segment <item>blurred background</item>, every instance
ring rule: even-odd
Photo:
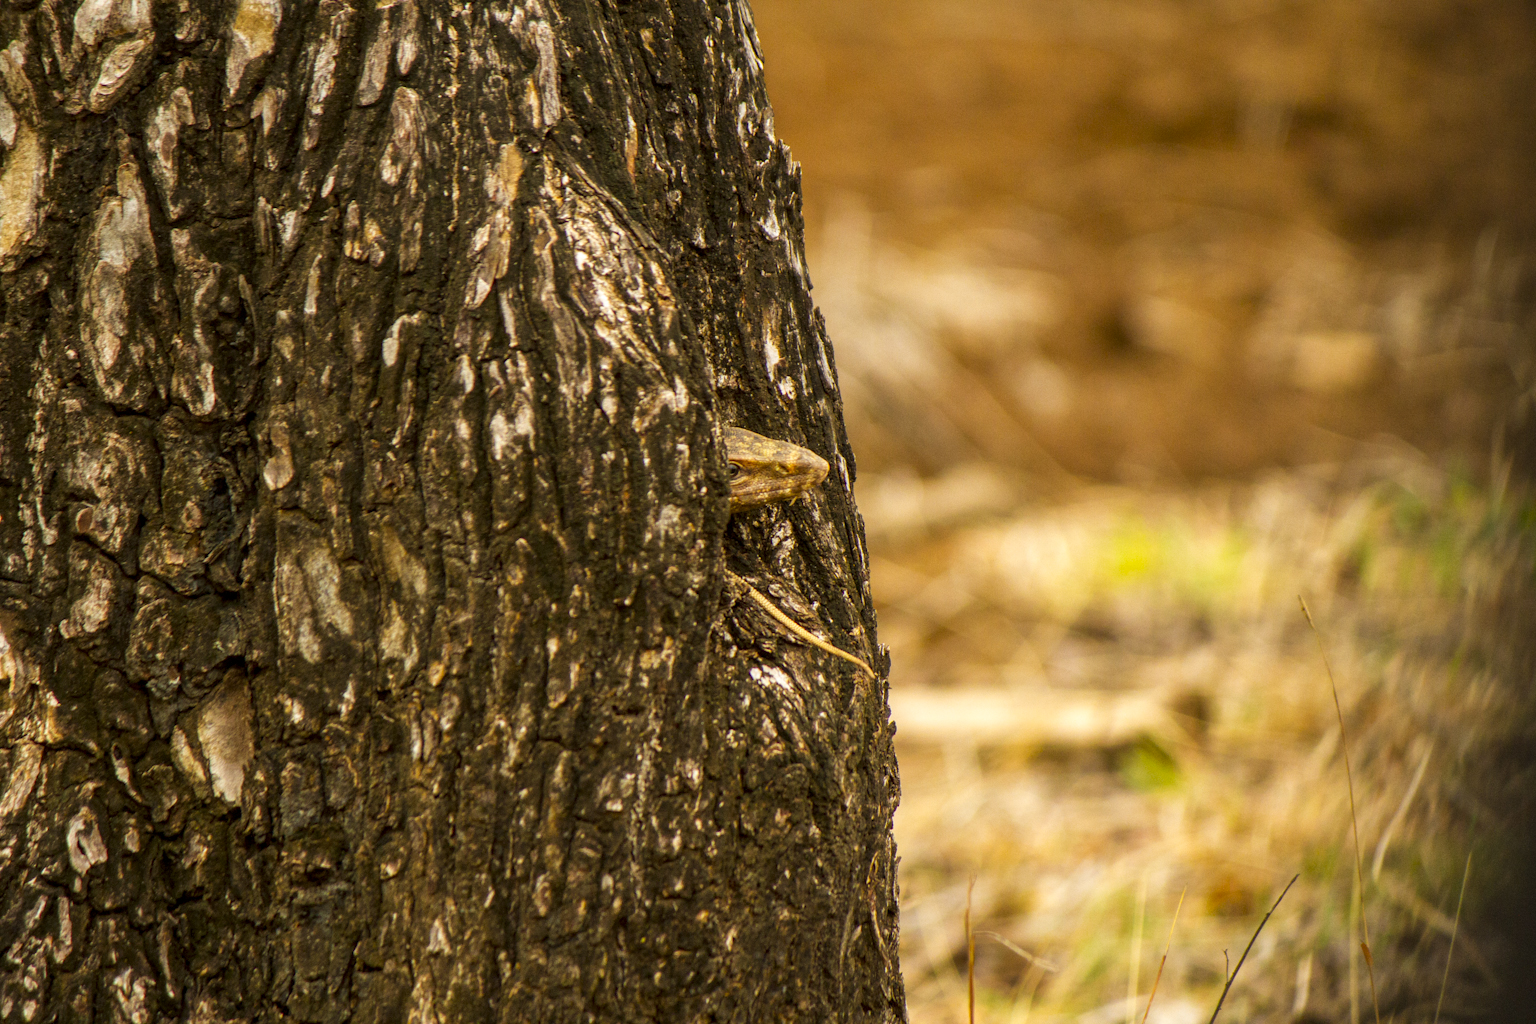
[[[1536,229],[1536,5],[1501,0],[752,0],[779,131],[803,166],[806,232],[814,290],[836,350],[891,677],[904,794],[898,817],[903,961],[913,1022],[966,1021],[969,898],[979,1021],[1142,1021],[1165,1023],[1205,1021],[1258,923],[1294,874],[1300,877],[1256,942],[1222,1012],[1223,1021],[1524,1020],[1529,844],[1536,748],[1531,390],[1536,292],[1528,259]]]

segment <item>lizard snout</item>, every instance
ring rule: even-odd
[[[828,462],[813,452],[792,443],[771,439],[744,429],[732,427],[724,431],[730,468],[730,504],[732,512],[765,504],[792,499],[821,483],[830,470]]]

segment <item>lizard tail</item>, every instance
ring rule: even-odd
[[[861,659],[815,636],[788,616],[771,601],[742,579],[750,596],[778,622],[799,639],[817,648],[853,664],[860,668],[873,679],[878,678],[873,669]]]

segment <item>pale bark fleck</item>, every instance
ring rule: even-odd
[[[83,875],[93,866],[108,861],[108,851],[101,834],[95,812],[87,806],[82,806],[65,826],[65,844],[71,866],[76,873]]]
[[[134,35],[145,32],[150,28],[151,12],[150,0],[84,0],[76,10],[73,23],[76,46],[93,49],[102,42],[117,36]]]
[[[167,200],[173,219],[182,215],[185,211],[177,206],[173,198],[178,183],[177,148],[181,128],[196,124],[191,95],[184,86],[178,86],[151,115],[145,126],[145,143],[151,159],[151,169]]]
[[[21,740],[12,750],[12,761],[4,795],[0,799],[0,821],[6,820],[24,808],[32,793],[41,769],[43,750],[42,744]]]
[[[403,178],[413,191],[416,177],[427,156],[427,141],[425,137],[425,107],[418,93],[408,87],[400,87],[395,91],[391,106],[391,135],[380,161],[379,168],[380,177],[387,185],[396,186]]]
[[[208,781],[207,772],[200,758],[193,749],[186,732],[178,725],[172,733],[170,746],[172,761],[199,794],[203,796],[208,790]]]
[[[275,491],[282,489],[294,478],[295,469],[289,431],[285,423],[278,421],[271,424],[268,431],[268,435],[273,452],[263,468],[263,479],[269,489]]]
[[[69,617],[60,624],[60,631],[66,638],[77,638],[101,633],[113,622],[122,594],[124,582],[115,566],[110,561],[77,543],[70,550],[71,573],[75,596],[71,604]]]
[[[6,267],[31,239],[37,228],[38,214],[37,204],[43,193],[47,179],[47,160],[38,136],[27,124],[13,124],[11,148],[4,156],[4,165],[0,172],[0,267]]]
[[[137,81],[140,75],[147,67],[153,55],[154,34],[150,33],[146,36],[127,40],[116,45],[108,52],[102,62],[100,71],[86,104],[93,113],[101,113],[111,108]]]
[[[199,710],[197,729],[198,741],[208,765],[213,792],[226,802],[236,805],[240,803],[246,772],[255,751],[253,737],[253,714],[248,688],[243,676],[232,674],[209,697]]]
[[[226,105],[230,105],[242,98],[261,69],[265,59],[273,49],[275,35],[281,21],[281,5],[279,0],[240,0],[231,24],[225,72]],[[269,117],[267,123],[268,131],[271,123]]]
[[[146,322],[147,312],[135,298],[153,290],[153,274],[158,265],[151,234],[147,199],[135,157],[124,146],[119,156],[115,194],[104,197],[94,216],[90,243],[97,256],[82,267],[81,302],[83,317],[81,340],[97,384],[107,400],[142,409],[160,389],[157,370],[158,348],[153,331]]]
[[[15,111],[1,90],[0,92],[0,143],[7,147],[14,146],[17,134],[17,123]]]
[[[392,50],[395,44],[393,27],[394,9],[386,8],[380,12],[379,22],[365,52],[362,72],[359,78],[356,97],[357,106],[369,107],[380,98],[387,79]]]
[[[302,144],[306,151],[313,150],[319,141],[326,102],[335,84],[336,62],[338,49],[349,26],[351,12],[345,9],[338,9],[332,16],[329,30],[322,41],[313,65]]]
[[[395,57],[397,72],[402,77],[409,75],[420,49],[420,15],[416,0],[405,0],[400,9],[401,20]]]
[[[151,986],[149,979],[136,973],[131,968],[124,968],[112,977],[110,988],[113,999],[114,1018],[130,1024],[149,1024],[151,1013],[148,1003]]]
[[[548,24],[542,21],[536,21],[528,28],[537,54],[536,77],[538,91],[537,126],[544,129],[550,128],[560,120],[562,115],[558,58],[556,53],[553,33]]]

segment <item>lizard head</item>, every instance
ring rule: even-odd
[[[732,512],[765,504],[793,499],[823,481],[829,472],[829,464],[814,452],[790,443],[771,439],[741,428],[727,427],[724,431],[730,475],[730,508]]]

